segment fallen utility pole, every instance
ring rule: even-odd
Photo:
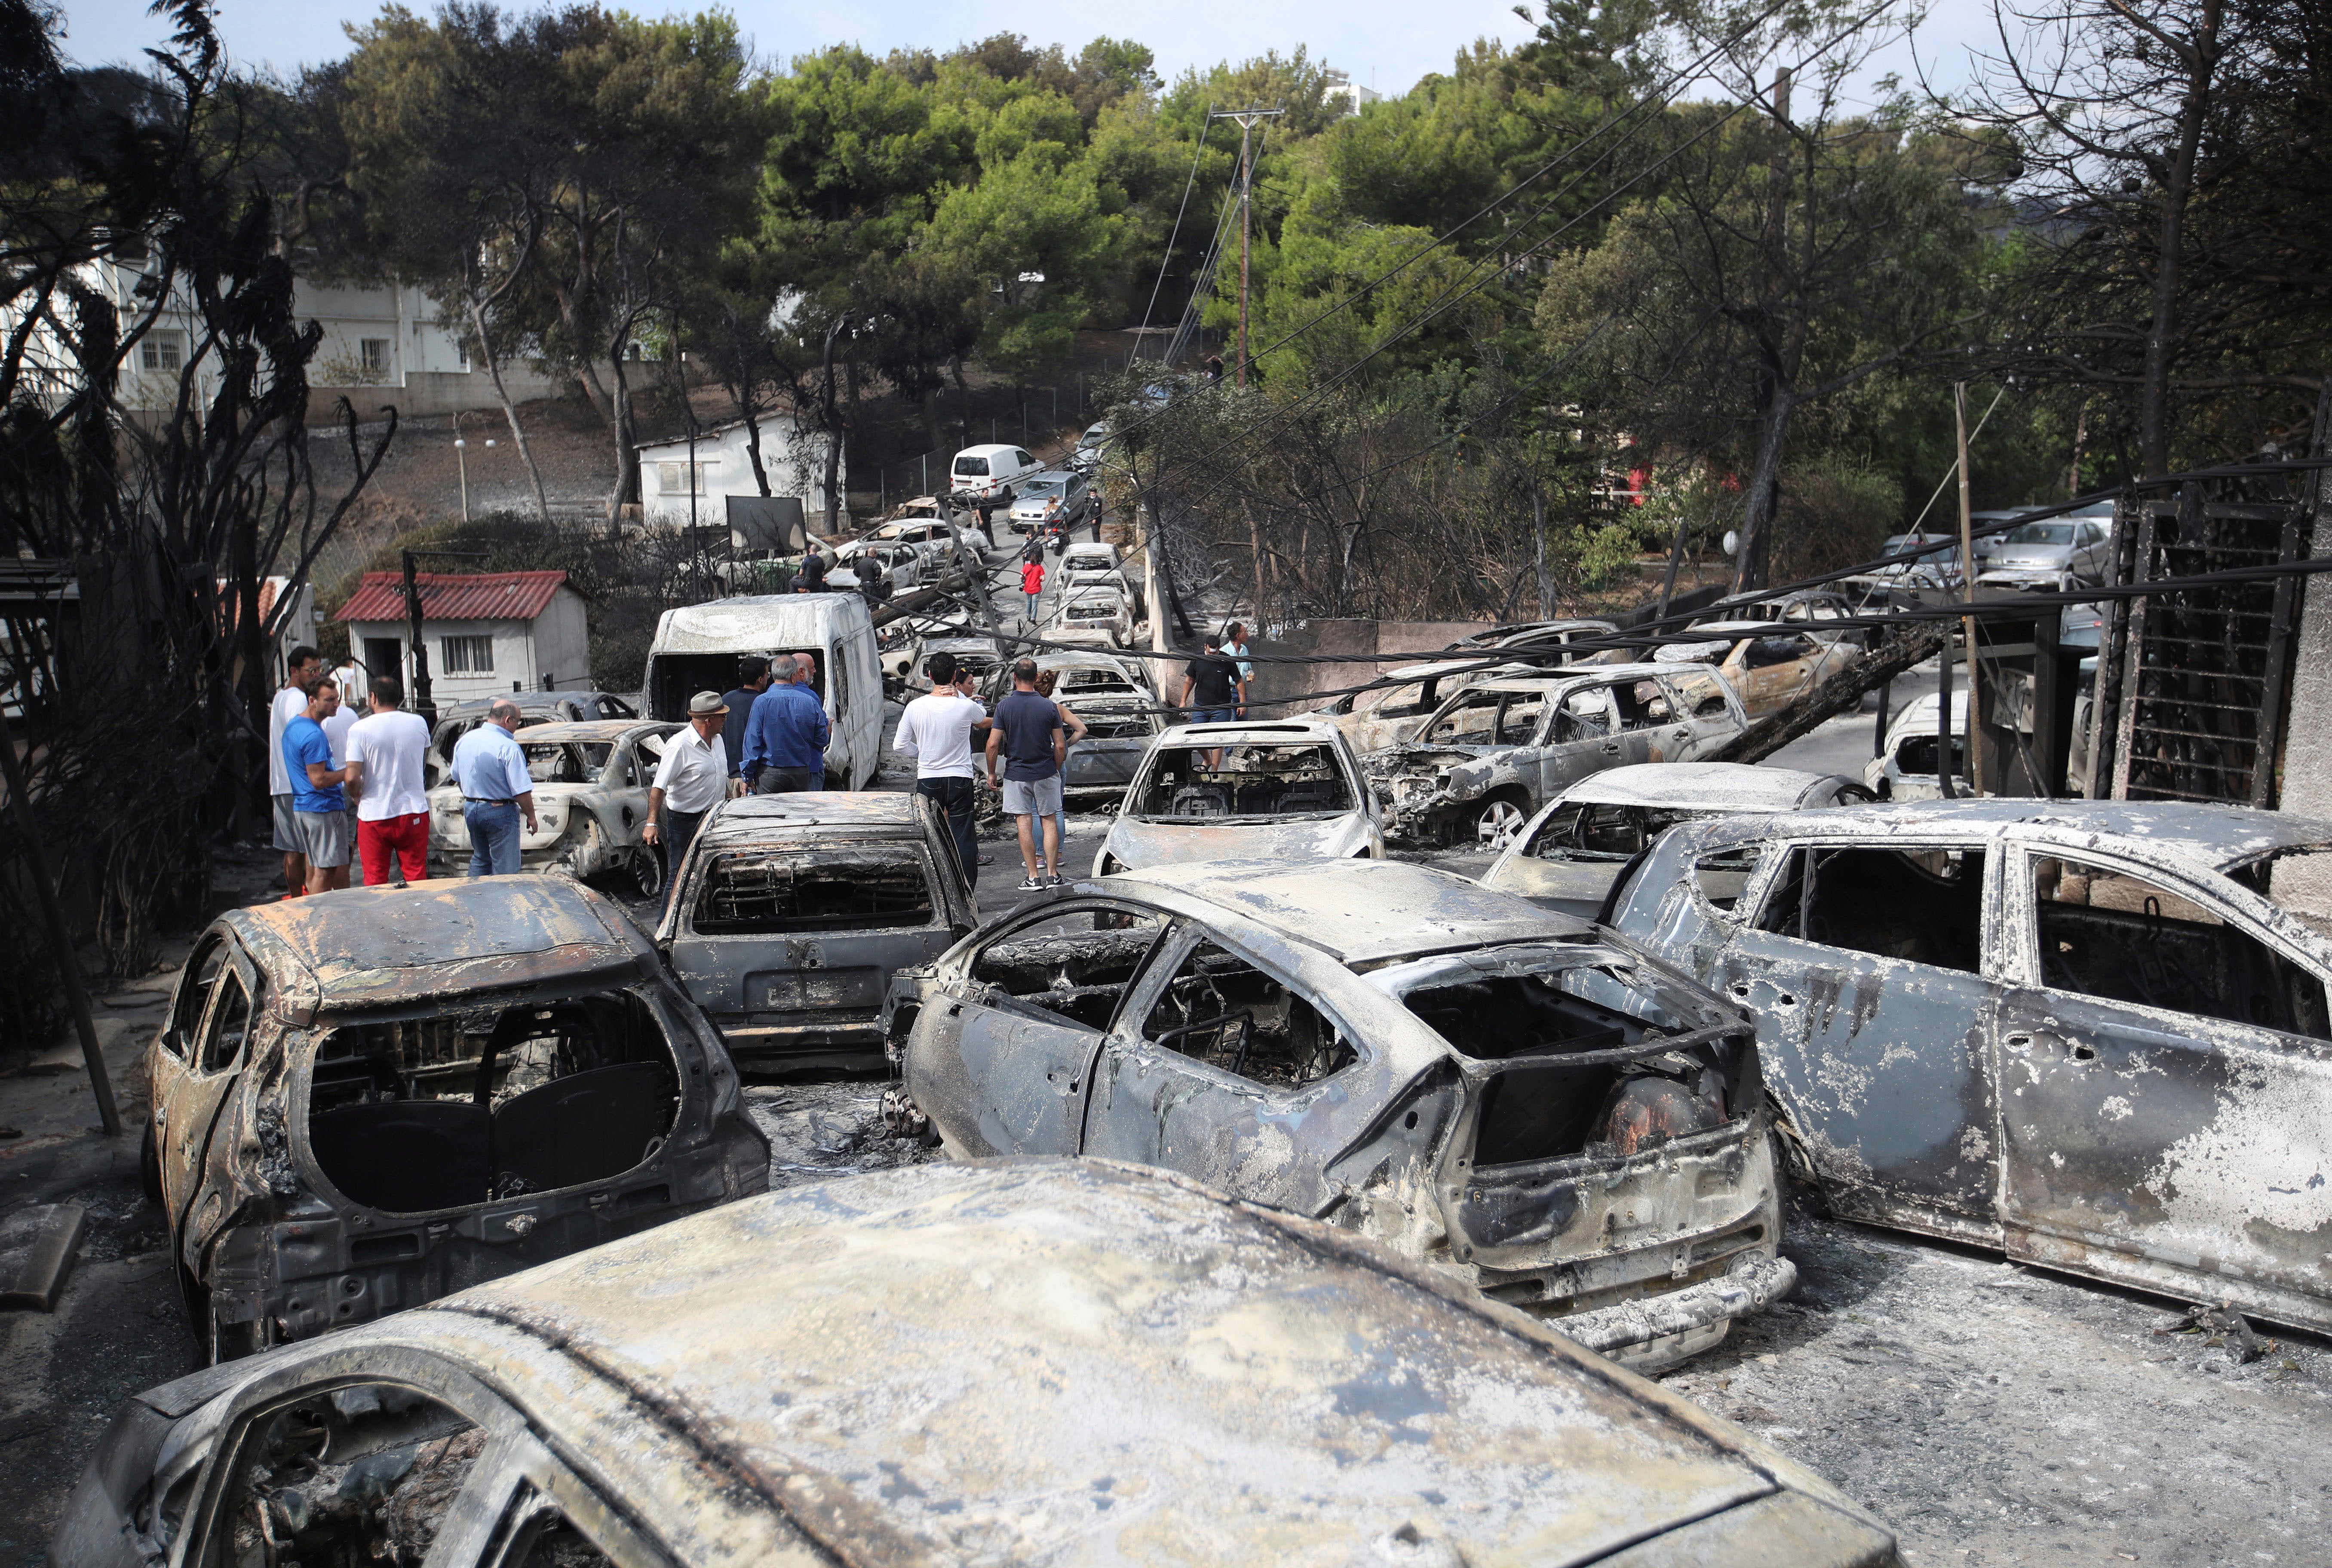
[[[0,766],[25,841],[30,870],[79,1038],[105,1135],[117,1137],[123,1128],[94,1029],[90,1003],[56,889],[53,869],[5,711],[0,711]]]
[[[1808,734],[1828,719],[1859,704],[1861,696],[1947,648],[1951,638],[1951,623],[1944,622],[1919,626],[1881,650],[1830,677],[1790,707],[1757,721],[1704,761],[1754,763]]]
[[[932,584],[894,599],[872,612],[871,625],[878,628],[951,599],[957,591],[970,585],[974,574],[971,569],[958,569]]]

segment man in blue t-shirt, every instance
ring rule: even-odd
[[[328,679],[317,683],[303,711],[286,724],[282,743],[286,771],[292,787],[293,822],[308,869],[304,892],[314,894],[349,886],[349,839],[344,792],[346,767],[334,768],[331,745],[323,725],[339,708],[339,687]]]
[[[1019,887],[1027,892],[1065,884],[1059,871],[1061,851],[1058,814],[1062,809],[1062,768],[1069,744],[1085,736],[1085,727],[1034,689],[1038,671],[1033,660],[1024,658],[1013,667],[1014,690],[999,703],[985,751],[990,787],[1001,787],[1004,809],[1015,816],[1027,877]],[[1039,828],[1044,841],[1041,862],[1035,842]],[[1002,783],[997,778],[999,752],[1004,760]]]

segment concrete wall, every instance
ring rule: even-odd
[[[1308,664],[1257,664],[1250,694],[1257,702],[1275,701],[1284,704],[1260,709],[1260,716],[1280,716],[1311,706],[1310,694],[1361,685],[1398,665],[1431,660],[1450,642],[1485,629],[1485,623],[1463,622],[1381,622],[1323,619],[1284,625],[1277,639],[1267,639],[1251,631],[1247,641],[1251,652],[1311,656],[1330,661]],[[1175,689],[1179,689],[1180,670],[1169,667]]]

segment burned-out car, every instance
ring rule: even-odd
[[[1678,828],[1658,841],[1617,898],[1612,924],[1756,1013],[1763,1071],[1795,1146],[1837,1214],[2003,1250],[2010,1257],[2177,1297],[2217,1302],[2318,1333],[2332,1326],[2332,1176],[2324,1129],[2332,1126],[2332,943],[2307,917],[2322,913],[2332,824],[2265,812],[2200,805],[1987,799],[1744,817]]]
[[[1820,634],[1754,620],[1698,623],[1685,632],[1684,640],[1658,649],[1653,657],[1662,662],[1705,663],[1714,666],[1739,696],[1745,712],[1753,718],[1763,717],[1790,706],[1832,675],[1850,667],[1860,658],[1860,649],[1847,637],[1836,633]]]
[[[1534,672],[1530,665],[1492,663],[1499,655],[1483,652],[1465,658],[1405,667],[1387,672],[1381,682],[1346,694],[1314,712],[1334,722],[1355,753],[1365,757],[1407,739],[1456,689],[1502,675],[1527,676]]]
[[[629,879],[642,895],[654,896],[662,887],[663,869],[654,851],[643,841],[649,794],[665,743],[682,727],[669,722],[616,720],[536,726],[516,733],[533,785],[536,828],[530,832],[521,824],[521,865],[528,871],[550,871],[580,879],[613,875]],[[444,865],[459,869],[472,849],[460,788],[449,780],[428,792],[431,848]]]
[[[721,803],[705,818],[680,869],[655,936],[676,979],[721,1031],[734,1059],[753,1069],[881,1066],[881,1007],[893,971],[926,964],[970,931],[977,922],[944,825],[928,799],[911,794],[813,792],[750,797]]]
[[[1955,780],[1954,793],[1966,793],[1966,693],[1964,688],[1952,693],[1949,737],[1939,732],[1939,716],[1943,710],[1939,693],[1925,692],[1897,710],[1889,722],[1881,751],[1864,765],[1863,781],[1879,800],[1922,801],[1943,798],[1938,767],[1948,737],[1948,769]],[[2086,725],[2076,725],[2076,743],[2084,748],[2075,761],[2085,762]]]
[[[215,1359],[375,1317],[766,1187],[769,1146],[740,1107],[739,1079],[716,1031],[669,978],[653,945],[612,902],[563,879],[509,877],[333,892],[224,915],[198,938],[151,1050],[148,1183],[163,1207],[190,1319]]]
[[[1868,801],[1871,792],[1843,777],[1758,765],[1729,763],[1669,763],[1621,767],[1591,776],[1569,787],[1529,822],[1481,879],[1483,885],[1531,898],[1545,907],[1584,918],[1601,918],[1614,880],[1662,832],[1679,823],[1733,814],[1820,808]]]
[[[1338,727],[1323,718],[1302,718],[1178,726],[1165,731],[1146,754],[1094,861],[1094,876],[1200,860],[1268,860],[1287,862],[1352,856],[1382,857],[1384,851],[1372,794]]]
[[[1381,1248],[1171,1175],[1096,1162],[1019,1162],[901,1170],[764,1195],[374,1325],[164,1384],[124,1402],[63,1510],[45,1561],[60,1568],[262,1563],[749,1568],[845,1563],[1588,1563],[1627,1568],[1758,1562],[1800,1568],[1894,1568],[1890,1533],[1827,1483],[1733,1425]]]
[[[1738,696],[1707,664],[1640,664],[1574,668],[1553,676],[1491,679],[1458,690],[1416,733],[1415,739],[1368,758],[1369,775],[1389,809],[1388,838],[1438,845],[1470,839],[1485,850],[1504,851],[1531,815],[1570,784],[1595,773],[1636,763],[1695,761],[1732,740],[1749,723]]]
[[[1445,872],[1389,861],[1344,859],[1290,868],[1252,860],[1171,867],[1096,881],[998,921],[893,990],[890,1040],[903,1071],[886,1116],[897,1133],[937,1137],[951,1156],[1088,1154],[1175,1169],[1251,1199],[1350,1227],[1452,1272],[1595,1348],[1635,1364],[1661,1364],[1706,1348],[1794,1280],[1776,1250],[1780,1215],[1775,1162],[1747,1018],[1617,937]]]

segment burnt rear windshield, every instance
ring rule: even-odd
[[[737,851],[717,855],[704,874],[694,911],[693,930],[701,935],[771,935],[917,927],[933,924],[936,917],[929,860],[918,846],[807,851],[790,850]]]

